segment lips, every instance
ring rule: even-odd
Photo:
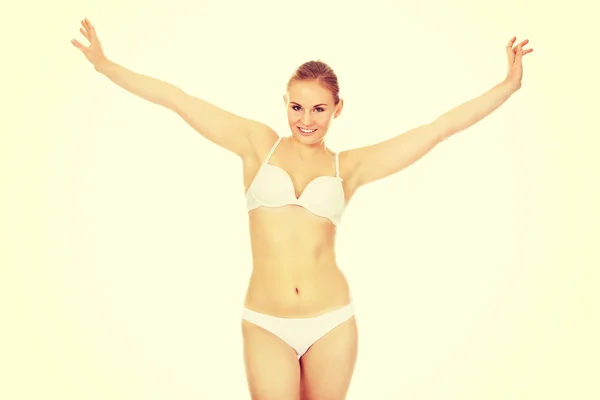
[[[299,127],[298,128],[302,135],[311,135],[317,131],[317,129],[306,129]]]

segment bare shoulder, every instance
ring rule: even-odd
[[[340,168],[342,168],[342,163],[344,163],[344,169],[348,172],[352,171],[354,166],[358,165],[361,155],[360,157],[361,148],[355,148],[351,149],[348,149],[340,151],[339,154]]]
[[[251,151],[246,157],[252,159],[246,161],[252,161],[263,160],[272,146],[279,136],[276,131],[269,126],[263,123],[257,121],[253,121],[249,134]]]
[[[361,151],[360,147],[355,149],[350,149],[344,150],[339,152],[339,170],[340,176],[344,181],[344,185],[349,191],[353,193],[357,189],[359,185],[356,178],[357,174],[356,173],[358,165],[359,167],[361,156]]]

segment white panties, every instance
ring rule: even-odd
[[[280,338],[295,350],[299,359],[317,341],[334,328],[351,318],[355,313],[355,307],[352,299],[349,304],[343,307],[318,316],[305,318],[289,318],[277,317],[257,312],[244,307],[242,313],[242,319],[246,320],[274,334]]]

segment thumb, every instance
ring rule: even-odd
[[[87,47],[82,44],[77,40],[76,39],[72,39],[71,42],[74,46],[80,50],[85,54]]]

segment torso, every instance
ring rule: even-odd
[[[335,251],[336,226],[327,218],[316,215],[302,206],[291,204],[280,207],[259,207],[249,211],[249,223],[253,266],[245,300],[245,306],[255,311],[277,316],[298,318],[314,316],[347,305],[350,300],[350,291],[345,277],[337,265]],[[335,153],[329,152],[318,161],[302,164],[290,156],[286,143],[289,138],[284,137],[270,157],[269,163],[285,171],[293,184],[294,196],[301,198],[309,184],[321,176],[335,177]],[[271,131],[257,139],[255,156],[244,161],[244,188],[247,192],[278,137],[276,133]],[[345,204],[352,195],[351,183],[344,179],[342,183]],[[326,182],[328,178],[324,178],[320,184],[333,186],[335,182]]]

